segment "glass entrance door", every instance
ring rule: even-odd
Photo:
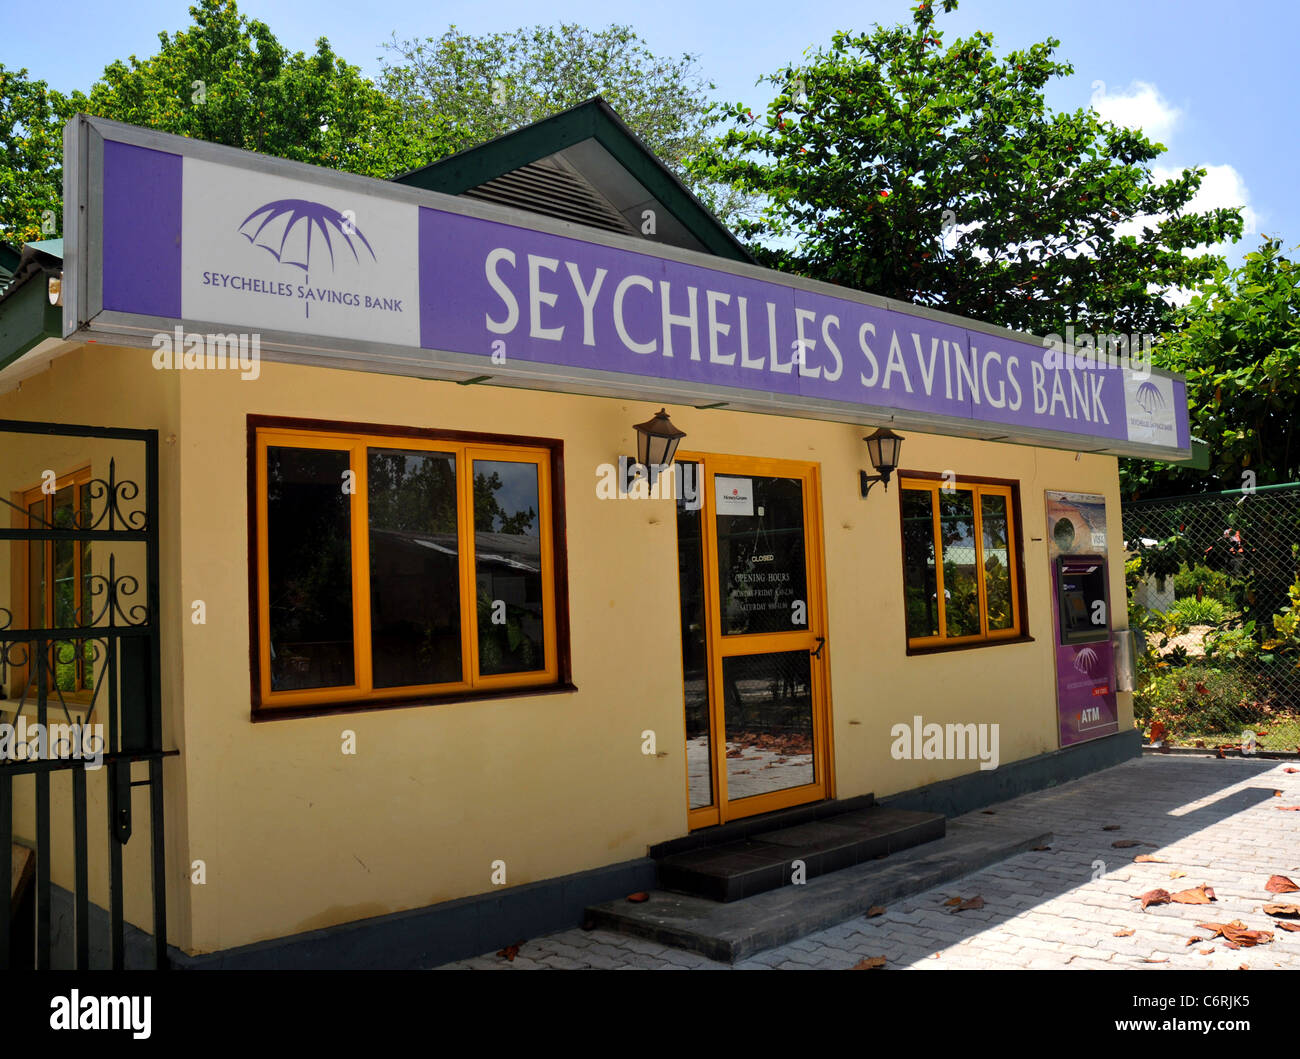
[[[827,661],[819,491],[816,465],[788,461],[678,455],[683,466],[677,516],[690,826],[697,828],[829,796],[826,711]]]

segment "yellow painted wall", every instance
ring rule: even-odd
[[[643,856],[648,845],[686,832],[686,805],[675,525],[672,501],[597,499],[597,468],[635,449],[632,425],[656,410],[647,404],[264,363],[258,381],[241,381],[236,372],[154,373],[146,351],[96,349],[60,361],[79,398],[56,414],[24,393],[0,398],[0,416],[82,419],[111,386],[86,366],[139,381],[148,411],[99,405],[95,420],[130,426],[147,417],[177,441],[163,447],[164,558],[165,676],[172,739],[183,758],[168,765],[173,941],[191,952],[210,951],[489,891],[492,861],[505,860],[511,886]],[[563,438],[573,680],[579,691],[256,723],[250,721],[246,416],[250,414]],[[1114,458],[905,433],[904,468],[1018,480],[1020,484],[1031,642],[910,658],[905,653],[897,486],[860,499],[856,472],[867,465],[861,427],[669,405],[690,450],[818,461],[823,485],[836,795],[885,795],[973,771],[977,761],[894,761],[889,729],[919,713],[928,722],[999,723],[1002,764],[1057,748],[1056,711],[1043,490],[1062,489],[1107,495],[1112,550],[1122,537]],[[1124,600],[1122,561],[1112,551],[1111,600]],[[641,754],[641,732],[654,729],[663,758]],[[183,881],[195,858],[207,865],[204,886]],[[1121,729],[1131,726],[1131,695],[1120,695]],[[189,622],[190,603],[206,603],[207,624]],[[342,754],[343,732],[356,732],[357,755]]]

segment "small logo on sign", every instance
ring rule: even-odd
[[[1140,407],[1149,415],[1165,407],[1164,397],[1159,388],[1153,383],[1148,381],[1143,383],[1137,388],[1135,398]]]
[[[1074,668],[1081,673],[1089,674],[1097,661],[1097,653],[1090,647],[1083,647],[1076,652],[1072,662]]]
[[[298,267],[307,273],[314,252],[319,260],[321,253],[328,253],[332,271],[335,263],[334,249],[337,242],[351,252],[355,260],[361,262],[353,236],[369,251],[372,260],[377,260],[372,247],[350,217],[321,203],[297,199],[282,199],[267,203],[250,213],[237,228],[251,243],[269,252],[279,263]]]

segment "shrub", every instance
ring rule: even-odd
[[[1180,599],[1195,596],[1199,587],[1204,597],[1212,598],[1229,605],[1233,602],[1231,587],[1231,580],[1224,572],[1212,570],[1202,565],[1198,565],[1188,568],[1185,564],[1174,577],[1175,598]]]
[[[1198,601],[1195,597],[1185,597],[1176,601],[1168,610],[1169,617],[1184,626],[1203,625],[1217,625],[1225,620],[1226,612],[1223,604],[1216,599],[1208,597]]]
[[[1171,735],[1223,733],[1237,735],[1243,727],[1265,723],[1274,713],[1271,697],[1257,681],[1241,674],[1200,665],[1189,666],[1154,673],[1134,695],[1134,717],[1146,727],[1160,722]]]
[[[1259,644],[1255,634],[1255,621],[1249,621],[1242,625],[1208,631],[1204,638],[1204,656],[1207,662],[1238,662],[1254,658],[1259,654]]]

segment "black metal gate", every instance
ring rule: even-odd
[[[163,818],[163,758],[177,752],[163,750],[159,640],[158,432],[0,419],[0,472],[6,468],[6,453],[31,452],[34,444],[57,446],[62,455],[82,444],[86,453],[122,450],[143,470],[144,486],[120,476],[117,456],[100,461],[72,487],[73,503],[13,502],[14,481],[0,479],[0,513],[13,511],[0,524],[11,569],[21,571],[21,594],[11,579],[8,599],[0,598],[0,751],[0,820],[0,877],[8,888],[9,902],[0,912],[0,967],[52,967],[52,908],[58,889],[70,894],[75,968],[91,964],[90,836],[103,834],[107,843],[108,962],[114,970],[125,967],[123,848],[137,829],[132,818],[132,787],[148,786],[153,967],[166,968],[166,899]],[[56,888],[51,873],[56,828],[71,828],[71,887]],[[97,784],[108,809],[103,832],[88,820],[88,784]],[[16,826],[15,785],[27,783],[32,809],[26,834]],[[71,819],[52,820],[52,790],[70,799]],[[50,469],[36,486],[53,498],[58,479]],[[26,883],[15,876],[15,855],[35,868]],[[10,478],[24,474],[17,455],[9,462]],[[132,778],[137,761],[148,776]]]

